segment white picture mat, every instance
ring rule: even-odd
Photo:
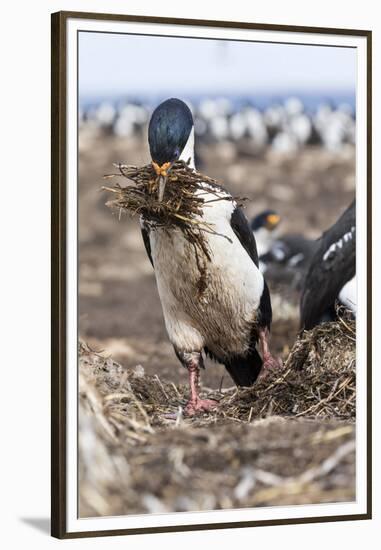
[[[118,22],[72,19],[68,21],[67,36],[67,238],[67,478],[67,531],[71,532],[198,524],[316,517],[365,513],[366,509],[366,339],[366,184],[366,39],[362,37],[284,32],[164,25],[148,23]],[[77,478],[77,374],[77,166],[77,30],[172,35],[247,40],[350,46],[357,47],[356,131],[357,255],[358,312],[357,317],[357,378],[356,503],[321,504],[298,506],[289,506],[179,513],[78,519],[77,514],[78,493]]]

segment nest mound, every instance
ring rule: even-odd
[[[203,387],[203,396],[220,399],[219,409],[216,413],[184,419],[180,411],[188,396],[188,388],[163,381],[157,376],[146,376],[142,366],[126,369],[105,355],[93,351],[84,344],[79,344],[79,391],[80,517],[88,516],[199,510],[253,506],[349,501],[355,499],[355,358],[354,323],[340,320],[300,334],[282,370],[271,372],[252,388],[215,391]],[[169,420],[166,414],[175,412],[175,420]]]
[[[268,416],[272,414],[295,417],[336,418],[354,421],[356,409],[356,354],[355,321],[339,317],[337,322],[324,323],[311,330],[300,333],[284,364],[282,371],[273,371],[251,388],[239,390],[228,399],[228,409],[231,416],[242,418]]]
[[[355,362],[356,355],[355,342],[355,321],[340,319],[336,322],[326,323],[299,335],[282,369],[271,371],[251,388],[230,388],[222,390],[201,388],[201,396],[219,401],[219,407],[215,412],[190,419],[182,417],[182,409],[188,398],[189,387],[162,381],[158,376],[145,376],[143,367],[138,367],[134,370],[127,370],[110,358],[92,351],[84,344],[80,345],[81,374],[86,374],[86,380],[95,382],[98,391],[104,396],[105,410],[112,420],[114,415],[125,426],[142,424],[144,433],[145,426],[166,426],[173,423],[165,415],[177,413],[176,424],[185,423],[199,426],[222,423],[228,420],[235,422],[245,422],[273,415],[316,418],[335,418],[353,421],[355,417],[356,387]]]

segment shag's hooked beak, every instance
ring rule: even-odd
[[[159,179],[158,202],[162,202],[164,196],[165,188],[167,181],[168,172],[172,165],[172,163],[168,162],[161,165],[161,166],[153,161],[152,160],[152,164],[154,169],[159,178]]]
[[[164,195],[166,185],[167,181],[167,176],[160,176],[159,179],[158,199],[158,202],[162,202]]]

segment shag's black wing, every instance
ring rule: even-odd
[[[228,356],[230,357],[219,357],[207,348],[204,348],[206,354],[213,359],[223,363],[235,383],[239,386],[252,386],[256,380],[261,370],[263,362],[256,348],[258,337],[258,326],[255,322],[250,338],[249,347],[249,352]],[[256,266],[258,267],[258,257],[255,239],[243,211],[237,206],[233,212],[230,220],[231,226],[238,239]],[[264,282],[264,288],[259,306],[258,317],[258,324],[262,327],[270,327],[272,314],[270,296],[266,282]]]
[[[240,242],[247,252],[257,267],[259,266],[258,257],[256,242],[254,236],[250,228],[248,221],[241,208],[237,206],[232,213],[230,222],[233,230]]]
[[[151,252],[150,240],[149,235],[149,228],[144,222],[144,220],[141,220],[141,231],[143,239],[143,240],[147,254],[152,265],[154,268]]]
[[[233,212],[231,218],[231,227],[242,245],[245,249],[256,266],[259,267],[258,255],[255,238],[246,217],[241,208],[236,207]],[[271,328],[270,327],[272,320],[272,310],[269,290],[265,280],[264,282],[264,287],[259,306],[259,326]]]
[[[304,283],[301,300],[301,328],[310,329],[317,325],[328,311],[332,310],[336,299],[343,286],[354,277],[356,270],[356,233],[355,200],[332,227],[324,233],[318,242],[318,248],[311,261]]]

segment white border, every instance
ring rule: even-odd
[[[366,312],[366,115],[366,39],[362,37],[255,30],[225,29],[144,23],[98,21],[93,20],[69,19],[67,23],[67,530],[70,534],[75,532],[184,525],[316,517],[366,513]],[[290,506],[180,513],[77,519],[77,292],[77,60],[77,30],[94,30],[106,32],[129,32],[138,33],[280,42],[351,46],[357,48],[357,157],[356,181],[357,189],[357,221],[357,251],[358,310],[357,323],[357,447],[356,458],[357,490],[356,503],[325,504]]]

